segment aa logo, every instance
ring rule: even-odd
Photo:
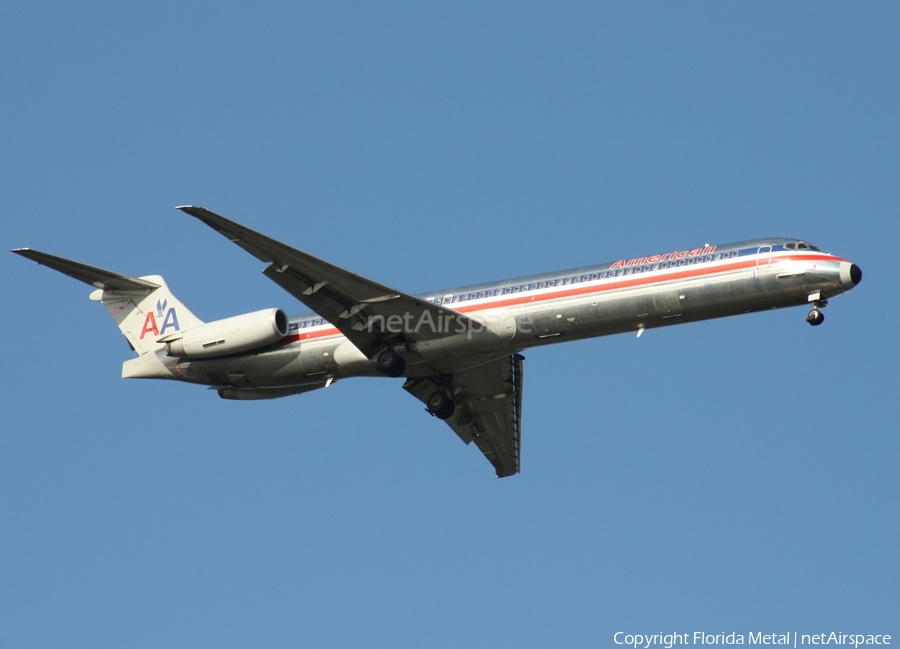
[[[152,334],[158,336],[165,334],[167,330],[180,331],[180,327],[178,321],[175,307],[168,307],[167,300],[163,301],[157,301],[155,313],[151,311],[146,315],[140,335],[141,341],[148,334]],[[160,328],[158,322],[162,323]]]

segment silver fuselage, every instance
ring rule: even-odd
[[[615,261],[606,264],[427,293],[419,297],[488,324],[484,331],[465,332],[439,349],[418,349],[415,344],[398,344],[397,349],[407,361],[406,376],[416,376],[443,364],[472,366],[540,345],[642,330],[651,328],[805,304],[824,306],[826,300],[854,287],[862,275],[857,267],[845,259],[823,252],[799,240],[778,238],[702,247]],[[241,355],[202,360],[176,359],[160,354],[160,359],[171,372],[172,378],[224,388],[280,388],[295,394],[299,385],[314,389],[351,376],[380,376],[371,363],[332,325],[313,313],[290,318],[288,335],[275,345]],[[404,323],[400,326],[420,326],[424,323]]]

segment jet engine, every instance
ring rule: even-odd
[[[282,309],[267,309],[206,323],[187,330],[162,337],[157,341],[165,344],[167,355],[176,357],[197,358],[210,358],[236,354],[266,346],[277,342],[286,336],[288,329],[288,317]]]

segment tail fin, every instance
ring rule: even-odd
[[[162,336],[203,324],[200,320],[172,294],[163,278],[155,275],[136,278],[95,267],[27,248],[22,248],[11,251],[97,288],[90,296],[92,300],[101,302],[113,318],[133,349],[141,356],[165,348],[157,340]]]

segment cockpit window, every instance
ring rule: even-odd
[[[822,251],[816,246],[803,241],[799,241],[797,242],[790,242],[785,244],[784,247],[785,249],[794,250],[806,250],[820,252]]]

